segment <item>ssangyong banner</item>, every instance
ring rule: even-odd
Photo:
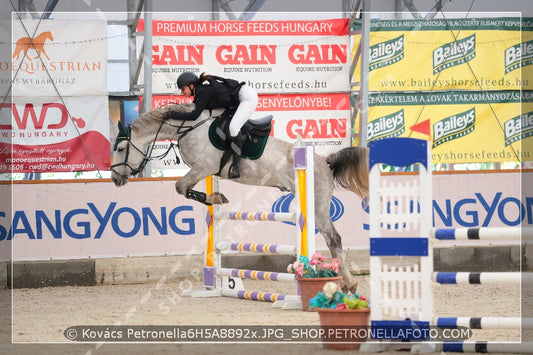
[[[8,210],[9,206],[0,205],[0,246],[12,242],[14,261],[164,255],[202,254],[205,249],[207,227],[205,206],[176,194],[173,180],[132,181],[119,189],[108,180],[90,183],[0,184],[0,191],[13,188],[14,198],[12,213]],[[433,223],[435,227],[533,227],[533,192],[530,186],[521,185],[520,181],[531,181],[533,173],[512,171],[503,173],[433,174]],[[340,234],[345,249],[369,249],[369,209],[354,193],[336,189],[331,203],[330,216]],[[221,179],[219,188],[230,201],[222,210],[231,211],[293,212],[295,205],[293,195],[275,188],[247,186]],[[227,220],[220,223],[222,241],[296,245],[298,230],[295,225],[287,222],[249,222]],[[385,180],[393,178],[406,186],[411,186],[417,176],[404,174],[400,176],[384,176]],[[323,237],[317,232],[317,250],[327,250]],[[383,233],[392,233],[392,227],[383,225]],[[203,190],[204,185],[200,182],[198,189]]]
[[[0,111],[0,172],[55,172],[97,170],[106,170],[110,167],[109,116],[108,100],[106,96],[88,96],[84,97],[65,97],[61,100],[56,97],[13,97],[13,103],[4,105]]]
[[[11,60],[6,69],[13,73],[13,96],[62,96],[107,95],[107,26],[106,21],[77,21],[49,20],[45,21],[13,19],[13,42]]]
[[[371,27],[369,55],[369,91],[376,91],[461,90],[508,90],[533,89],[533,42],[533,18],[515,17],[414,20],[371,20]],[[356,67],[354,81],[359,82],[360,68]],[[360,30],[361,21],[355,23],[355,30]],[[355,35],[355,41],[361,36]]]
[[[525,162],[533,160],[533,91],[497,91],[493,92],[471,91],[428,92],[412,93],[381,93],[371,94],[369,98],[368,130],[368,141],[402,136],[430,140],[432,149],[433,163]],[[428,120],[428,135],[410,130],[413,126]]]
[[[153,44],[152,48],[153,84],[153,93],[177,93],[176,80],[179,74],[185,71],[201,72],[228,77],[245,82],[261,93],[349,92],[350,43],[348,19],[332,19],[328,20],[264,21],[153,21]],[[144,24],[141,19],[140,30],[144,30]]]

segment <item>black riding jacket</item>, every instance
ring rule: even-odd
[[[238,93],[230,93],[237,98],[232,100],[227,100],[228,92],[222,85],[200,84],[195,86],[194,98],[193,102],[195,106],[194,110],[190,112],[180,112],[172,111],[168,113],[173,119],[184,120],[196,120],[205,109],[215,109],[236,107],[238,105]]]

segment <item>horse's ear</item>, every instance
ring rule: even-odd
[[[121,137],[127,137],[128,133],[126,128],[122,122],[123,121],[119,121],[118,124],[119,133],[118,136]]]
[[[113,150],[116,151],[117,149],[118,144],[122,141],[126,139],[128,139],[128,132],[126,128],[122,122],[120,121],[119,120],[118,125],[119,132],[115,141],[114,147]]]

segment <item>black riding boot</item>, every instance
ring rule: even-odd
[[[240,178],[239,167],[241,157],[242,149],[245,138],[240,131],[236,137],[232,137],[231,148],[233,152],[233,161],[229,168],[228,175],[228,179],[236,179]]]

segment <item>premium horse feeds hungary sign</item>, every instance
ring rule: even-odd
[[[245,82],[261,93],[304,93],[349,92],[350,41],[348,19],[332,19],[328,20],[264,21],[153,21],[153,44],[152,48],[153,84],[153,93],[177,93],[176,78],[182,71],[202,72],[229,77]],[[140,30],[144,30],[144,23],[140,21]]]

